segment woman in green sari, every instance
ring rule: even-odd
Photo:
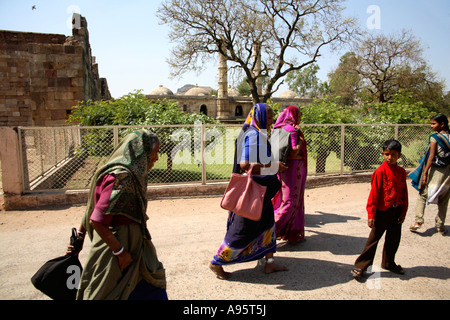
[[[148,173],[158,159],[158,152],[160,143],[156,135],[146,130],[138,130],[126,136],[113,152],[106,164],[98,170],[94,176],[90,189],[87,206],[79,231],[79,237],[89,236],[91,243],[91,249],[83,270],[77,295],[77,299],[89,300],[98,299],[112,300],[141,299],[167,299],[165,288],[165,272],[157,257],[156,251],[151,241],[151,237],[146,225],[148,218],[146,213],[147,205],[146,197]],[[69,246],[68,251],[74,251],[73,247]]]

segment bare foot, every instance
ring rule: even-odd
[[[231,277],[231,273],[227,272],[224,271],[222,266],[218,265],[215,265],[210,262],[209,264],[209,268],[216,274],[217,278],[218,278],[222,280],[227,280]]]
[[[283,266],[280,266],[274,263],[275,262],[269,263],[266,262],[265,266],[264,267],[264,273],[269,274],[275,272],[288,271],[288,268]]]

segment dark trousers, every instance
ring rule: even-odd
[[[382,236],[386,232],[381,265],[383,268],[387,268],[395,266],[395,255],[399,246],[401,235],[401,225],[398,220],[401,215],[401,206],[396,207],[392,207],[384,211],[377,211],[375,215],[375,222],[362,253],[356,260],[354,266],[364,271],[373,264],[374,259],[378,243]]]

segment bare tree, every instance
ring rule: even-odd
[[[395,33],[390,35],[378,34],[369,34],[361,40],[355,43],[354,50],[357,56],[356,71],[360,76],[369,95],[379,102],[388,102],[399,89],[399,83],[406,66],[413,67],[423,65],[424,61],[422,57],[423,50],[420,41],[416,39],[410,31],[404,30],[399,33]]]
[[[248,81],[254,102],[267,101],[283,82],[283,78],[291,71],[299,70],[317,61],[326,45],[333,49],[349,40],[355,30],[355,19],[342,17],[342,0],[236,0],[168,0],[161,5],[157,14],[162,24],[168,24],[171,29],[169,36],[171,41],[176,44],[168,61],[172,68],[172,76],[179,76],[189,70],[202,71],[208,61],[218,54],[222,54],[231,64],[231,68],[239,68],[243,73]],[[263,78],[265,83],[263,92],[258,92],[258,85],[262,83]]]

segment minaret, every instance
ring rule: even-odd
[[[253,57],[254,61],[253,76],[257,76],[260,75],[261,71],[261,44],[257,43],[256,42],[253,46]],[[258,92],[258,95],[261,96],[262,94],[262,89],[263,81],[262,77],[258,77],[256,81],[257,88]]]
[[[227,90],[228,86],[227,75],[227,61],[225,56],[219,52],[218,67],[218,98],[228,98],[228,94]]]
[[[227,71],[227,58],[223,54],[219,52],[218,67],[218,90],[217,109],[216,120],[224,120],[231,119],[232,115],[231,111],[229,107],[228,90]]]

